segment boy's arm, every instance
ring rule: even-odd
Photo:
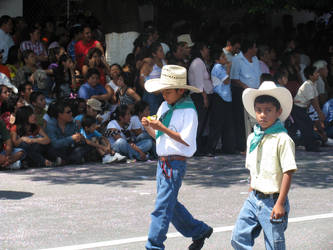
[[[311,103],[313,107],[316,111],[318,114],[320,121],[323,122],[325,121],[325,116],[320,108],[319,104],[318,97],[314,97],[316,98],[311,99]]]
[[[292,178],[292,175],[294,171],[295,170],[291,170],[284,173],[283,172],[283,176],[280,191],[279,196],[274,206],[271,214],[270,219],[278,219],[282,217],[285,213],[284,204],[290,187]]]

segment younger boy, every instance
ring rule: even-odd
[[[203,222],[198,220],[194,219],[187,209],[178,201],[178,194],[186,169],[186,159],[192,156],[196,150],[196,138],[198,122],[197,113],[194,105],[190,97],[185,96],[185,91],[190,90],[197,93],[201,90],[186,84],[186,68],[174,65],[167,65],[162,68],[161,78],[148,80],[145,84],[145,89],[149,92],[154,92],[161,91],[165,101],[160,106],[157,113],[157,119],[152,119],[149,117],[142,117],[142,123],[148,133],[154,138],[156,138],[156,150],[159,158],[157,168],[156,178],[157,182],[157,196],[155,204],[155,208],[151,215],[151,222],[146,249],[164,249],[164,243],[166,237],[170,221],[180,233],[186,237],[192,237],[193,242],[189,247],[190,250],[194,250],[201,249],[204,244],[205,239],[211,236],[213,229]]]
[[[112,163],[112,162],[125,160],[126,157],[114,152],[111,148],[111,146],[108,139],[100,134],[96,129],[97,127],[97,123],[96,118],[95,118],[91,116],[84,116],[82,120],[80,132],[84,137],[87,144],[97,150],[98,154],[102,156],[102,162],[103,164]]]
[[[259,236],[261,229],[264,229],[266,249],[285,249],[285,243],[284,232],[287,227],[289,208],[289,203],[287,195],[291,184],[292,174],[297,168],[295,161],[295,147],[293,141],[288,135],[282,123],[289,116],[292,106],[292,97],[289,91],[285,88],[276,86],[274,82],[263,82],[259,89],[246,89],[242,95],[244,107],[251,116],[256,118],[257,123],[254,128],[254,133],[249,135],[247,142],[246,168],[249,169],[251,178],[250,193],[241,210],[235,226],[233,232],[231,243],[235,249],[252,249],[255,238]]]

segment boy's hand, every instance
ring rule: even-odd
[[[164,125],[160,122],[162,121],[156,120],[148,120],[149,124],[150,127],[156,130],[161,130],[163,126]]]
[[[274,207],[273,208],[270,218],[271,219],[279,219],[284,216],[285,212],[284,206],[277,203],[276,203]]]
[[[142,125],[146,127],[149,126],[149,121],[147,117],[143,117],[141,120]]]

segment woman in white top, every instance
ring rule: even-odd
[[[210,104],[211,97],[213,93],[213,86],[208,68],[210,57],[210,51],[208,47],[205,43],[196,43],[192,50],[192,61],[188,73],[188,78],[189,84],[201,90],[201,93],[192,93],[191,97],[196,107],[198,114],[198,121],[199,121],[197,133],[197,154],[204,154],[206,150],[203,141],[203,132],[204,134],[206,124],[208,124],[208,113]]]
[[[143,160],[147,159],[146,153],[151,149],[152,145],[152,140],[148,139],[142,140],[138,142],[134,143],[132,140],[130,133],[130,129],[129,124],[130,126],[131,115],[130,110],[127,105],[119,105],[116,109],[112,114],[113,120],[111,120],[107,126],[107,129],[104,136],[107,136],[110,142],[111,146],[114,151],[126,156],[130,159]]]
[[[150,47],[150,55],[152,58],[154,64],[152,70],[148,76],[145,76],[145,81],[152,79],[158,78],[161,76],[161,72],[162,68],[166,63],[164,59],[164,54],[163,49],[160,43],[158,42],[153,42]],[[159,107],[163,100],[163,98],[161,94],[157,93],[149,93],[146,91],[144,91],[143,98],[143,100],[147,102],[149,104],[150,110],[150,114],[155,115]]]

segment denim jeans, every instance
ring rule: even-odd
[[[114,150],[119,153],[126,156],[130,159],[134,159],[141,160],[140,155],[137,151],[135,151],[125,139],[121,138],[117,139],[112,146],[113,150]],[[135,143],[137,147],[143,151],[145,153],[149,151],[151,149],[152,145],[152,139],[144,139],[140,141],[136,143]]]
[[[288,197],[284,205],[285,210],[285,214],[282,218],[282,222],[278,223],[272,223],[270,220],[270,216],[273,208],[277,200],[272,198],[261,199],[252,191],[247,199],[244,204],[241,210],[235,226],[233,230],[232,238],[231,243],[234,249],[252,249],[254,242],[255,238],[259,236],[261,229],[263,229],[266,249],[282,250],[285,249],[285,242],[284,231],[286,230],[288,222],[289,204]]]
[[[162,163],[159,159],[157,166],[156,180],[157,182],[157,195],[155,203],[155,208],[151,215],[151,222],[148,236],[148,240],[146,244],[146,249],[164,249],[164,244],[162,243],[166,240],[166,236],[170,221],[182,235],[186,237],[191,237],[195,240],[200,238],[208,231],[209,227],[204,222],[194,219],[187,209],[178,201],[177,196],[182,183],[182,180],[186,171],[186,163],[183,161],[169,161],[169,165],[172,169],[165,167],[167,173],[171,178],[164,176],[162,168]]]

